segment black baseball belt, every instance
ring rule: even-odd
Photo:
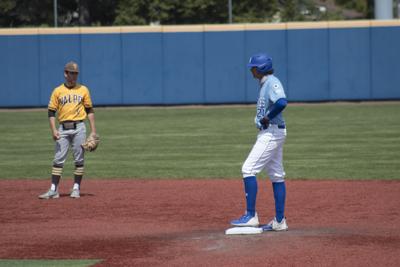
[[[76,129],[77,125],[78,124],[82,122],[83,122],[83,120],[79,120],[77,121],[64,121],[60,123],[62,126],[64,131],[65,130],[69,130]]]

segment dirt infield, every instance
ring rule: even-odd
[[[225,236],[224,232],[230,220],[242,214],[245,206],[241,180],[220,180],[88,180],[83,182],[82,197],[77,200],[67,197],[72,180],[61,181],[61,198],[54,200],[38,200],[37,195],[48,188],[49,181],[17,180],[0,180],[1,205],[0,210],[0,259],[102,259],[96,266],[243,266],[250,263],[254,266],[400,266],[400,181],[287,181],[287,218],[290,231],[278,233],[271,232],[249,236]],[[273,202],[271,185],[262,179],[259,183],[258,211],[262,224],[273,218]]]

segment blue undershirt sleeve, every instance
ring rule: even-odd
[[[277,116],[280,112],[282,112],[285,107],[287,106],[287,102],[286,98],[280,98],[272,105],[267,116],[270,120]]]

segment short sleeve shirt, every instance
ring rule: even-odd
[[[67,121],[73,121],[84,120],[87,116],[85,108],[89,108],[93,107],[92,101],[91,99],[89,90],[86,86],[78,84],[73,88],[68,88],[63,84],[53,90],[48,106],[48,109],[51,110],[56,111],[60,122]]]
[[[282,98],[286,98],[286,96],[282,85],[278,78],[273,75],[268,75],[263,77],[263,78],[260,82],[260,88],[259,97],[257,103],[257,113],[255,119],[256,125],[258,121],[269,113],[272,105],[278,100]],[[271,124],[284,125],[285,123],[282,113],[280,113],[270,121]]]

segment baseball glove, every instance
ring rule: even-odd
[[[87,151],[91,152],[96,150],[100,142],[100,139],[98,135],[97,134],[93,135],[91,134],[82,145],[81,145],[84,150]]]

